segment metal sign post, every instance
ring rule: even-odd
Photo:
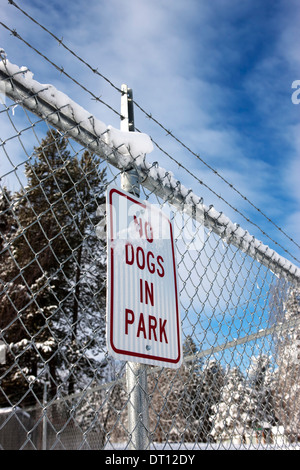
[[[128,430],[131,436],[130,445],[131,449],[138,450],[144,450],[149,449],[149,419],[147,381],[147,366],[139,363],[127,362],[126,367],[126,376],[127,390],[129,398],[128,405]],[[128,89],[127,85],[122,85],[121,89],[123,93],[121,97],[121,124],[120,129],[123,131],[134,131],[133,95],[131,89]],[[138,175],[134,168],[121,174],[121,186],[123,190],[135,195],[139,197],[140,192]]]

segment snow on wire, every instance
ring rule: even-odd
[[[202,198],[196,195],[192,190],[185,187],[176,179],[172,173],[146,160],[146,155],[152,152],[153,148],[151,139],[147,134],[136,132],[124,132],[106,124],[96,118],[66,95],[49,84],[42,84],[33,79],[33,73],[25,66],[20,67],[9,62],[3,49],[0,48],[1,57],[0,68],[0,91],[13,100],[41,117],[47,116],[47,120],[55,127],[82,144],[120,170],[127,171],[133,168],[137,171],[141,184],[158,196],[165,198],[172,205],[199,221],[203,221],[205,226],[221,237],[224,241],[235,246],[270,269],[276,274],[300,280],[300,269],[288,260],[250,234],[212,206],[208,207],[202,203]]]
[[[181,234],[191,221],[200,242],[193,251],[187,233],[175,240],[180,284],[180,311],[184,337],[184,364],[176,373],[167,368],[152,368],[147,371],[147,387],[141,384],[149,405],[149,428],[144,416],[141,421],[155,442],[178,445],[214,438],[214,445],[238,438],[253,441],[259,432],[264,439],[274,423],[271,398],[265,391],[262,368],[276,387],[276,412],[282,413],[282,393],[294,392],[293,382],[298,360],[295,338],[299,327],[299,294],[286,300],[280,288],[299,283],[300,269],[211,206],[203,205],[203,199],[186,187],[170,172],[146,158],[153,150],[151,137],[139,132],[122,132],[102,122],[52,85],[39,83],[28,69],[9,63],[3,50],[0,68],[0,91],[12,100],[2,109],[3,125],[0,147],[12,168],[9,174],[17,175],[17,170],[24,164],[28,184],[10,198],[4,191],[2,201],[4,234],[3,259],[11,260],[11,267],[1,281],[3,286],[1,308],[14,317],[1,318],[4,328],[0,332],[0,364],[2,405],[10,405],[0,419],[0,439],[9,434],[8,417],[13,416],[27,432],[24,441],[15,446],[40,446],[41,435],[36,434],[40,422],[43,426],[43,447],[48,434],[48,446],[116,448],[124,441],[126,448],[133,443],[133,429],[128,423],[128,405],[133,401],[133,385],[128,378],[128,364],[115,364],[107,352],[102,321],[105,314],[105,243],[99,248],[95,235],[100,214],[95,214],[108,180],[101,180],[101,166],[111,172],[114,185],[123,172],[135,169],[146,198],[156,199],[167,210],[171,204],[179,216],[187,214],[187,219],[173,220]],[[284,411],[280,421],[289,430],[292,413]],[[279,353],[275,351],[277,337],[286,339],[286,345]],[[40,144],[31,154],[33,141],[24,134],[28,129]],[[19,322],[28,328],[22,338],[14,331]],[[232,409],[238,407],[242,398],[243,412],[228,419]],[[27,250],[16,252],[20,238],[27,243]],[[28,405],[28,416],[17,411],[18,404]],[[32,280],[29,275],[36,262],[40,267]],[[31,319],[36,313],[41,322],[31,327]],[[44,133],[48,126],[48,137],[40,142],[39,132]],[[56,258],[50,265],[44,262],[50,253]],[[27,123],[18,131],[22,112]],[[9,134],[4,117],[13,128],[13,135]],[[14,297],[16,293],[24,295],[24,304]],[[272,432],[275,440],[280,427],[276,424]],[[32,217],[26,218],[30,203],[33,207]],[[42,243],[33,228],[39,226]],[[248,374],[246,385],[240,379],[242,374]],[[16,157],[16,147],[21,144],[20,158]],[[240,396],[232,392],[237,385],[241,390]],[[289,373],[292,386],[285,386]],[[57,231],[50,230],[56,219]],[[91,272],[100,274],[92,281]],[[20,378],[24,388],[15,385]],[[99,249],[104,265],[98,261]],[[33,367],[28,363],[27,356],[33,360]],[[77,165],[78,159],[83,165],[79,171]],[[268,323],[277,314],[277,322]],[[276,362],[279,368],[270,373]],[[254,371],[250,378],[249,363]],[[296,402],[297,391],[290,402]],[[84,222],[90,220],[85,232]],[[96,166],[88,166],[90,159]],[[292,421],[297,424],[297,413]],[[20,231],[15,232],[16,221]],[[270,351],[274,357],[265,357]]]

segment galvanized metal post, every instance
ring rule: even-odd
[[[128,89],[127,85],[122,85],[121,89],[123,93],[121,96],[121,122],[120,129],[123,131],[134,131],[134,120],[133,101],[133,97],[132,90]],[[122,189],[126,191],[139,197],[140,193],[139,180],[136,170],[132,168],[121,174],[121,183]]]
[[[130,444],[130,448],[134,450],[144,450],[149,449],[149,418],[148,403],[147,380],[147,366],[139,363],[128,362],[126,365],[126,376],[127,390],[129,398],[128,405],[128,429],[131,437]],[[120,129],[124,131],[134,131],[134,123],[133,100],[132,90],[128,89],[127,85],[122,85],[121,89],[123,93],[121,97],[121,124]],[[122,173],[121,178],[121,186],[123,190],[132,194],[138,197],[140,196],[140,190],[138,174],[133,167],[127,171]]]
[[[127,392],[129,396],[128,407],[128,430],[130,434],[130,448],[133,450],[145,450],[149,449],[150,442],[149,437],[149,420],[148,403],[147,380],[147,366],[139,363],[128,362],[126,365],[126,374]]]

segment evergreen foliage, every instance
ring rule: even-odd
[[[118,440],[126,439],[127,420],[126,405],[129,399],[125,385],[117,380],[111,390],[97,389],[98,383],[111,380],[110,362],[105,353],[105,311],[106,251],[105,242],[96,238],[96,228],[100,221],[96,209],[105,202],[106,170],[101,168],[100,159],[87,151],[71,155],[67,139],[55,130],[50,130],[25,165],[26,187],[13,194],[4,186],[0,195],[0,339],[7,345],[6,364],[0,364],[1,389],[0,406],[26,406],[42,401],[44,382],[48,380],[47,400],[62,395],[66,396],[88,388],[89,392],[78,404],[75,417],[82,432],[93,431],[101,436],[101,445],[105,443],[107,435]],[[166,369],[155,373],[149,368],[148,381],[150,428],[154,442],[183,441],[187,442],[230,441],[236,436],[245,438],[253,433],[270,433],[273,426],[283,425],[288,439],[296,441],[300,437],[299,352],[300,329],[296,324],[279,334],[276,343],[278,368],[272,372],[270,357],[264,354],[252,358],[250,369],[243,372],[237,367],[225,369],[216,358],[206,362],[199,358],[199,351],[192,337],[187,336],[183,345],[184,363],[178,370]],[[297,320],[300,313],[300,289],[294,287],[285,292],[283,285],[275,288],[270,300],[270,318],[279,323]],[[64,413],[68,413],[69,399],[60,406]]]
[[[50,383],[50,397],[56,395],[58,387],[65,388],[66,393],[74,392],[76,383],[80,386],[87,383],[89,375],[97,376],[102,374],[100,365],[104,358],[99,356],[99,346],[104,344],[105,267],[105,246],[96,238],[95,227],[98,221],[96,214],[97,206],[103,203],[106,184],[106,170],[99,171],[99,159],[85,150],[82,155],[70,156],[67,139],[54,130],[50,130],[25,166],[26,187],[12,196],[6,192],[2,194],[1,204],[7,206],[0,221],[2,237],[1,244],[6,243],[6,248],[2,250],[1,277],[4,286],[0,307],[0,321],[4,339],[10,345],[2,386],[8,395],[0,398],[2,404],[14,403],[22,397],[29,403],[35,399],[31,394],[41,396],[42,383],[46,378],[45,362],[48,366]]]
[[[286,297],[283,303],[283,310],[284,314],[283,318],[284,322],[290,322],[289,327],[278,334],[277,346],[278,364],[275,399],[275,407],[278,420],[284,427],[288,439],[293,442],[300,440],[300,390],[299,386],[300,376],[300,325],[296,323],[300,318],[300,288],[294,286],[288,289]]]

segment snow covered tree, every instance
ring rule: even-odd
[[[12,202],[12,198],[11,193],[5,186],[0,189],[0,251],[1,255],[8,252],[7,244],[12,234],[16,229],[16,222],[14,218],[12,208],[11,210]]]
[[[153,440],[159,442],[163,442],[167,441],[172,442],[194,442],[197,438],[197,419],[195,415],[196,407],[195,397],[197,388],[197,375],[192,367],[183,364],[179,369],[164,369],[159,373],[153,374],[149,373],[148,386],[148,391],[151,398],[149,416],[150,414],[150,428],[153,435]]]
[[[271,357],[265,354],[261,354],[258,356],[252,358],[251,364],[248,373],[251,397],[251,402],[254,407],[254,414],[252,422],[252,427],[254,431],[256,431],[258,438],[265,442],[271,441],[271,428],[277,424],[277,422],[274,405],[274,374],[271,370]]]
[[[283,304],[283,325],[288,326],[278,334],[277,343],[277,356],[278,368],[276,372],[277,378],[277,383],[275,401],[276,413],[280,424],[284,426],[286,436],[292,441],[298,441],[300,438],[300,388],[299,384],[300,380],[300,327],[297,321],[300,320],[300,287],[292,287],[288,290],[285,302]]]
[[[245,437],[247,432],[251,431],[253,422],[254,409],[255,409],[249,388],[246,383],[246,381],[239,368],[234,367],[226,374],[224,384],[221,390],[219,402],[212,406],[213,413],[210,419],[212,423],[212,428],[211,435],[215,441],[225,441],[230,442],[234,439],[238,438],[241,442],[245,442]]]
[[[39,387],[45,378],[45,361],[49,364],[50,382],[49,396],[55,396],[58,387],[72,393],[77,382],[79,386],[102,374],[103,354],[98,354],[103,343],[105,288],[105,246],[95,236],[95,227],[98,221],[96,214],[97,206],[103,203],[106,180],[105,170],[100,171],[99,159],[87,151],[80,155],[70,156],[67,140],[54,130],[50,130],[25,166],[27,186],[14,196],[14,211],[18,226],[10,240],[11,266],[5,276],[5,301],[0,308],[0,319],[5,327],[5,339],[12,345],[8,356],[9,362],[5,376],[7,389],[16,390],[19,378],[23,383],[18,389],[19,396],[25,396],[28,403],[32,397],[25,391],[29,388],[39,394],[34,387]],[[8,309],[11,320],[8,327],[4,308]]]
[[[193,398],[195,409],[195,417],[197,421],[197,440],[200,442],[206,442],[210,440],[210,434],[212,426],[211,417],[214,407],[219,401],[222,388],[224,384],[224,370],[219,362],[214,359],[209,359],[203,366],[201,371],[197,377],[197,383],[196,392]]]
[[[112,441],[126,441],[128,436],[125,430],[128,424],[127,401],[127,393],[124,388],[125,385],[117,382],[106,390],[99,390],[91,393],[87,393],[86,397],[82,400],[76,410],[76,424],[80,427],[81,431],[85,433],[89,441],[96,441],[98,450],[103,448],[106,442]],[[118,426],[122,418],[122,426]]]
[[[1,340],[3,339],[6,344],[6,363],[0,366],[0,374],[1,386],[4,393],[0,395],[0,405],[11,405],[21,400],[29,385],[32,386],[33,379],[36,375],[35,359],[36,353],[31,354],[32,350],[29,334],[27,334],[35,320],[32,315],[24,315],[21,321],[21,315],[17,312],[24,312],[28,307],[29,311],[33,302],[24,283],[18,264],[13,253],[13,242],[17,232],[18,222],[16,206],[16,202],[10,192],[4,187],[0,197],[0,229],[1,233],[0,270],[0,320]]]
[[[5,186],[0,193],[0,269],[0,329],[2,327],[11,321],[11,309],[9,308],[10,304],[6,302],[6,297],[5,293],[10,290],[10,286],[9,282],[17,273],[16,267],[14,264],[11,252],[10,240],[11,240],[16,231],[17,223],[14,217],[12,206],[13,206],[12,196]],[[21,292],[19,296],[22,296]]]
[[[103,194],[106,183],[105,171],[98,172],[99,160],[85,151],[74,172],[74,192],[72,189],[69,207],[72,214],[72,238],[70,238],[73,248],[69,281],[70,288],[68,294],[68,299],[65,303],[65,308],[72,320],[72,327],[71,342],[66,353],[72,366],[72,373],[69,380],[69,394],[74,391],[75,382],[82,381],[81,386],[85,384],[86,377],[89,370],[97,371],[97,364],[99,364],[99,349],[104,346],[105,324],[104,319],[105,307],[106,250],[103,242],[98,240],[96,236],[95,228],[99,220],[97,216],[97,206],[103,204],[105,200]],[[98,367],[101,376],[102,370]],[[101,362],[105,359],[103,355]]]
[[[198,349],[192,337],[188,335],[183,345],[184,357],[189,359],[178,370],[166,369],[160,375],[149,376],[149,390],[151,397],[150,416],[155,432],[154,439],[161,441],[208,442],[211,426],[210,416],[212,412],[212,406],[218,401],[223,382],[224,372],[217,360],[211,360],[204,364],[197,356]]]

